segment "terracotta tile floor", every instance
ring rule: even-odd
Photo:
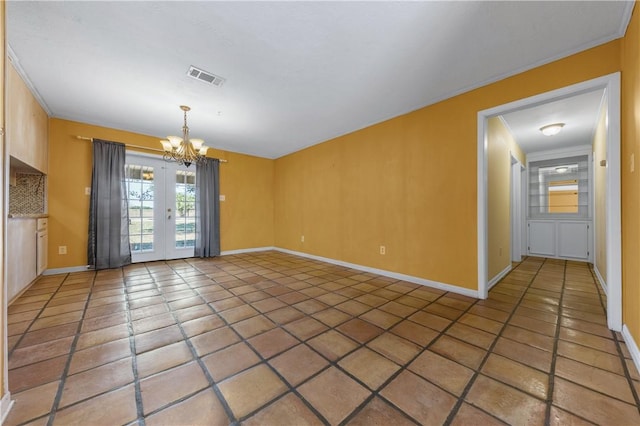
[[[587,264],[528,257],[491,291],[489,299],[483,301],[278,252],[266,252],[203,260],[195,259],[132,265],[123,269],[42,277],[9,308],[9,385],[15,404],[6,424],[72,424],[209,425],[240,424],[259,425],[350,424],[374,425],[431,424],[640,424],[639,404],[640,378],[620,334],[607,330],[604,298]]]

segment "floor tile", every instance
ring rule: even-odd
[[[328,362],[317,353],[304,344],[301,344],[270,360],[269,364],[273,366],[286,380],[291,386],[296,386],[315,374],[327,366]]]
[[[557,357],[556,364],[555,374],[580,385],[631,404],[635,404],[635,400],[628,385],[628,381],[625,377],[563,357]]]
[[[421,424],[443,424],[457,401],[454,397],[413,373],[405,370],[390,383],[380,391],[381,395]],[[406,391],[411,388],[411,392]]]
[[[307,344],[331,361],[335,361],[355,349],[359,344],[353,340],[334,330],[329,330],[309,340]]]
[[[248,342],[264,359],[268,359],[275,355],[280,353],[299,343],[299,341],[281,328],[275,328],[249,339]]]
[[[384,426],[388,425],[401,426],[412,426],[416,424],[409,419],[406,415],[391,405],[385,402],[380,397],[374,397],[352,420],[347,423],[350,426]]]
[[[288,394],[246,420],[242,425],[251,426],[276,425],[319,426],[324,424],[297,396],[292,393]]]
[[[125,358],[120,360],[107,364],[82,372],[67,377],[64,386],[60,403],[61,408],[110,390],[118,388],[122,386],[133,382],[134,378],[132,368],[132,362],[131,358]]]
[[[427,345],[438,336],[438,332],[408,320],[405,320],[393,327],[390,331],[397,335],[413,342],[423,347]]]
[[[135,400],[135,389],[133,384],[125,387],[103,394],[91,399],[58,411],[53,422],[54,425],[89,424],[127,424],[134,421],[137,417],[137,410]],[[114,407],[111,409],[105,409],[105,407]]]
[[[74,374],[80,372],[126,357],[131,356],[130,338],[124,338],[96,346],[93,346],[87,349],[75,351],[72,357],[68,374]]]
[[[380,335],[384,330],[366,321],[356,318],[344,323],[337,327],[338,330],[347,336],[361,343],[365,343]]]
[[[191,351],[185,342],[182,341],[172,344],[150,351],[141,354],[137,356],[137,372],[139,378],[143,378],[176,366],[187,363],[193,359]]]
[[[460,396],[473,375],[473,371],[470,369],[428,350],[418,356],[408,367],[409,370],[450,392],[456,395]]]
[[[338,364],[339,366],[366,385],[370,389],[375,391],[395,373],[400,369],[400,366],[389,360],[377,353],[365,347],[363,347],[343,358]]]
[[[101,422],[108,424],[230,424],[450,424],[454,425],[640,423],[635,396],[640,390],[640,378],[622,334],[609,332],[602,307],[607,298],[595,282],[592,270],[584,263],[530,257],[513,265],[513,270],[490,290],[488,299],[482,300],[270,250],[205,259],[190,259],[129,265],[125,268],[42,277],[8,308],[9,387],[16,402],[5,424],[31,426]],[[50,409],[60,388],[60,403],[50,419]],[[143,393],[137,406],[134,383]],[[553,359],[555,376],[548,382]]]
[[[330,367],[319,375],[299,387],[298,390],[303,397],[308,401],[327,419],[329,423],[336,425],[341,422],[370,395],[369,391],[340,371],[334,367]]]
[[[286,391],[287,387],[266,365],[261,364],[223,381],[218,385],[220,390],[234,414],[238,418],[243,418],[256,410]]]
[[[547,374],[529,367],[525,365],[496,354],[491,354],[487,359],[482,369],[482,373],[504,383],[511,385],[538,398],[543,399],[547,398],[549,378]]]
[[[226,378],[258,363],[260,359],[251,349],[247,344],[240,342],[206,356],[202,359],[210,374],[215,381],[220,381]]]
[[[391,333],[384,333],[366,344],[367,346],[398,364],[400,365],[404,365],[414,358],[420,350],[421,347],[403,338]]]
[[[474,425],[491,426],[497,426],[506,424],[475,407],[464,402],[460,407],[456,415],[451,423],[452,426],[470,426]]]
[[[140,390],[145,414],[153,412],[160,408],[206,388],[209,384],[200,366],[195,362],[191,362],[146,378],[140,381]]]
[[[485,356],[486,352],[481,349],[445,335],[440,337],[437,341],[430,346],[430,349],[435,352],[454,361],[473,369],[477,369]]]
[[[466,401],[490,413],[505,422],[511,424],[520,424],[543,425],[545,422],[545,412],[546,406],[544,402],[506,385],[500,383],[487,377],[480,375],[477,378],[466,397]]]
[[[145,418],[145,424],[149,426],[162,425],[177,425],[179,424],[190,425],[208,424],[213,425],[225,425],[229,423],[229,419],[223,407],[212,389],[207,389],[185,400],[170,406],[156,413]]]
[[[554,387],[553,396],[554,404],[567,411],[585,418],[594,423],[601,424],[623,425],[624,424],[640,424],[640,417],[637,407],[595,392],[586,388],[560,378],[556,378]]]

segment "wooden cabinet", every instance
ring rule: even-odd
[[[11,63],[7,60],[6,91],[6,139],[10,156],[24,164],[44,174],[48,174],[48,118],[47,114],[38,102]]]
[[[7,298],[10,302],[26,288],[37,276],[37,233],[36,235],[37,222],[35,218],[16,218],[7,220]]]

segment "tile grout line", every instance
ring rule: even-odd
[[[633,397],[635,402],[636,407],[640,414],[640,396],[639,396],[630,373],[625,357],[615,331],[609,330],[613,338],[619,358],[620,358],[625,378],[628,383]],[[596,287],[598,292],[601,306],[604,310],[606,314],[607,312],[606,304],[605,304],[602,298],[602,294],[600,290],[599,281],[595,275],[591,267],[590,270],[592,277],[596,283]]]
[[[81,334],[82,327],[86,313],[93,295],[93,290],[97,275],[97,271],[93,271],[93,275],[89,289],[88,296],[82,311],[82,315],[77,325],[76,333],[70,346],[67,360],[61,376],[60,383],[53,402],[49,417],[47,422],[47,426],[52,426],[58,411],[59,405],[61,401],[68,374],[76,346]],[[65,278],[59,289],[63,287],[64,283],[72,274],[68,274]],[[51,301],[55,295],[51,297]]]
[[[546,258],[540,265],[522,292],[522,293],[515,303],[513,308],[504,322],[494,340],[487,350],[485,355],[476,369],[471,369],[474,373],[461,393],[446,419],[444,423],[446,425],[450,425],[453,421],[458,413],[460,408],[465,401],[466,397],[470,391],[491,354],[492,354],[499,339],[515,314],[516,311],[521,304],[532,285],[546,262]],[[489,413],[492,417],[497,418],[493,414]]]
[[[22,341],[25,337],[27,333],[29,333],[36,320],[40,319],[40,316],[48,306],[51,301],[60,290],[64,282],[71,274],[67,273],[62,280],[50,297],[45,303],[38,311],[38,313],[31,321],[28,327],[22,332],[20,337],[16,343],[15,343],[13,348],[9,351],[7,355],[7,359],[10,359],[14,352],[18,347]]]
[[[548,380],[547,400],[545,410],[545,425],[551,425],[551,411],[553,404],[553,394],[555,387],[555,373],[558,350],[558,347],[562,325],[563,300],[564,300],[566,282],[567,268],[567,262],[565,259],[563,266],[563,276],[560,295],[558,303],[558,310],[557,314],[558,318],[556,324],[556,330],[554,336],[554,340],[551,363]]]
[[[144,411],[140,381],[138,373],[135,337],[135,332],[133,328],[133,321],[131,315],[130,302],[127,278],[123,271],[123,275],[122,279],[125,298],[125,307],[127,322],[127,327],[129,342],[129,347],[131,355],[131,365],[134,382],[134,390],[136,406],[137,419],[139,426],[145,426]],[[148,269],[145,262],[144,267],[148,272]]]
[[[165,293],[160,290],[161,295],[164,303],[167,307],[179,329],[185,343],[189,349],[194,359],[202,371],[208,383],[208,387],[211,388],[221,404],[226,414],[231,421],[231,425],[237,424],[238,420],[218,387],[217,382],[213,379],[204,363],[184,330],[182,323],[177,316],[167,300]],[[186,279],[182,275],[179,270],[177,270],[170,265],[169,266],[191,290],[195,292],[200,299],[208,306],[212,313],[218,316],[223,321],[225,321],[214,308],[209,305],[198,291],[193,289]],[[188,398],[202,391],[201,389],[192,394],[186,395],[181,399],[161,407],[154,411],[149,413],[149,415],[163,410],[169,406],[173,405],[180,401]],[[154,276],[152,278],[157,288],[157,282]],[[192,265],[190,267],[201,272],[201,271]],[[164,372],[175,367],[171,367]],[[158,374],[163,372],[158,372]]]

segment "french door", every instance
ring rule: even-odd
[[[133,262],[138,262],[193,257],[195,244],[195,222],[196,218],[195,193],[195,167],[188,168],[156,157],[127,153],[125,170],[126,180],[126,191],[129,209],[129,236]]]

